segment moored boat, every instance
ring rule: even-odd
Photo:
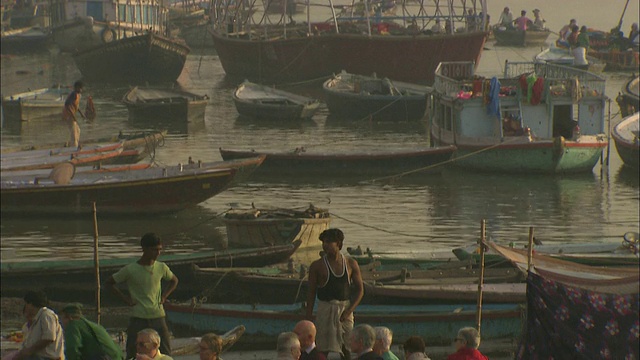
[[[58,85],[50,88],[45,88],[14,94],[2,97],[2,107],[4,119],[3,127],[9,127],[24,121],[49,120],[56,117],[62,122],[62,112],[66,98],[70,94],[71,89],[67,87],[62,87]]]
[[[623,86],[616,100],[619,106],[622,117],[626,117],[640,111],[640,76],[632,76]]]
[[[90,82],[123,83],[133,84],[156,83],[170,83],[176,81],[183,69],[190,49],[179,41],[150,32],[116,40],[91,48],[74,53],[73,58],[84,79]]]
[[[94,146],[79,150],[76,148],[65,148],[56,150],[28,151],[7,153],[3,153],[0,158],[0,169],[4,172],[28,170],[54,169],[58,164],[68,163],[80,166],[91,166],[103,163],[113,163],[117,157],[121,155],[124,149],[121,142],[111,144]]]
[[[374,176],[397,175],[408,173],[415,173],[422,174],[432,172],[439,172],[442,168],[442,164],[447,162],[455,150],[454,146],[444,146],[440,147],[432,147],[396,149],[382,149],[341,152],[315,152],[307,151],[303,148],[292,152],[219,149],[224,160],[241,158],[259,155],[266,155],[265,162],[258,172],[264,174],[284,174],[296,176],[316,176],[330,173],[333,177],[344,176],[355,176],[362,178]]]
[[[574,65],[574,57],[569,49],[555,46],[555,44],[551,44],[550,47],[537,54],[533,59],[537,62],[544,62],[573,67],[580,69],[587,70],[594,73],[601,73],[606,68],[606,63],[596,58],[589,56],[587,56],[588,65]]]
[[[149,31],[160,34],[167,34],[165,25],[168,15],[168,10],[160,2],[154,1],[131,3],[119,0],[100,0],[96,1],[84,0],[77,0],[71,3],[63,0],[51,0],[49,6],[49,13],[51,28],[52,38],[61,51],[72,53],[80,52],[125,38],[134,36]]]
[[[88,291],[94,297],[96,284],[93,270],[95,265],[93,259],[68,259],[64,260],[16,261],[3,261],[1,265],[2,295],[23,293],[28,286],[37,286],[56,298],[72,299],[72,289],[77,293]],[[157,259],[168,265],[180,280],[182,284],[178,298],[187,299],[196,294],[192,265],[207,267],[257,267],[286,262],[299,247],[300,241],[285,245],[245,249],[222,249],[185,253],[163,254]],[[117,258],[100,258],[99,265],[102,279],[107,278],[124,266],[138,259],[131,257],[121,257]]]
[[[37,181],[33,179],[13,178],[3,178],[1,184],[1,207],[3,215],[8,214],[19,216],[38,214],[56,215],[74,213],[92,213],[94,201],[99,212],[104,215],[131,214],[147,214],[175,212],[200,203],[225,190],[231,183],[236,172],[234,169],[209,169],[205,168],[187,169],[180,165],[169,168],[153,168],[123,172],[70,174],[71,178],[64,181]]]
[[[47,30],[37,26],[3,31],[0,37],[0,47],[2,54],[13,54],[30,53],[47,51],[51,38],[50,34]]]
[[[611,135],[615,143],[617,151],[625,166],[637,170],[640,168],[640,142],[639,138],[640,134],[640,128],[639,124],[640,112],[635,113],[626,117],[614,127]]]
[[[129,90],[123,97],[122,101],[127,106],[130,118],[140,118],[144,119],[165,118],[176,121],[199,122],[204,122],[205,109],[209,99],[207,95],[200,95],[187,91],[175,89],[140,87],[136,86]]]
[[[479,31],[433,35],[429,30],[437,19],[452,19],[460,22],[459,7],[456,0],[447,0],[445,5],[436,0],[418,4],[401,1],[396,6],[403,8],[403,15],[386,17],[379,19],[361,15],[339,14],[332,4],[308,4],[307,13],[325,13],[330,20],[326,22],[310,22],[300,25],[289,22],[283,14],[273,15],[259,13],[254,19],[251,4],[239,4],[240,9],[230,6],[223,0],[213,2],[212,12],[214,26],[212,36],[221,63],[228,77],[263,83],[285,83],[316,80],[327,77],[342,70],[358,74],[373,74],[395,80],[431,84],[434,77],[433,72],[440,61],[468,61],[478,64],[487,33]],[[486,9],[475,9],[486,14]]]
[[[327,106],[332,114],[356,120],[371,119],[377,121],[408,121],[419,120],[424,117],[426,108],[426,94],[429,89],[425,86],[396,81],[386,78],[379,78],[375,75],[367,76],[352,74],[343,71],[322,84]]]
[[[521,173],[568,173],[591,172],[608,143],[605,133],[605,79],[589,72],[548,63],[522,62],[506,62],[504,76],[484,79],[474,77],[474,65],[470,63],[441,63],[436,72],[436,81],[432,95],[434,106],[430,113],[432,138],[437,144],[455,145],[457,149],[452,160],[453,164],[470,170]]]
[[[284,305],[267,305],[255,304],[249,305],[182,303],[166,303],[165,308],[168,322],[175,328],[190,329],[202,332],[218,332],[232,324],[243,323],[247,329],[240,342],[246,344],[272,346],[274,337],[293,328],[297,322],[306,318],[302,304]],[[477,305],[473,305],[429,305],[407,306],[359,305],[354,313],[356,324],[363,323],[389,327],[394,333],[394,341],[401,342],[416,334],[420,334],[427,344],[449,344],[461,327],[475,325]],[[510,304],[487,304],[482,306],[482,319],[483,339],[517,338],[520,332],[522,309],[520,305]]]
[[[276,208],[233,209],[225,213],[222,220],[227,230],[228,243],[232,247],[253,247],[269,245],[278,245],[290,243],[299,240],[303,241],[301,247],[320,246],[319,236],[324,230],[328,229],[331,219],[329,212],[310,205],[307,209],[303,210]]]
[[[233,94],[233,100],[238,113],[245,116],[253,118],[288,121],[289,120],[301,120],[311,118],[318,108],[320,104],[318,100],[306,97],[270,87],[254,83],[247,81],[243,81],[236,89]]]
[[[180,356],[196,354],[200,352],[199,344],[200,346],[201,337],[196,337],[185,339],[173,338],[172,341],[172,356],[176,357]],[[246,330],[243,325],[239,325],[223,334],[219,335],[222,341],[222,345],[220,353],[223,353],[227,351],[239,340]]]

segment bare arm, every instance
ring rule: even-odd
[[[307,296],[306,309],[306,320],[312,320],[313,316],[313,309],[315,304],[315,300],[317,291],[317,279],[318,279],[316,262],[311,264],[309,269],[308,290]]]
[[[349,263],[351,270],[351,277],[352,283],[355,287],[355,297],[348,308],[344,311],[340,318],[341,321],[344,321],[349,315],[353,313],[362,300],[364,295],[364,289],[362,277],[360,269],[357,261],[351,258],[348,258]]]
[[[136,305],[135,304],[135,303],[131,297],[126,295],[117,287],[115,279],[111,276],[107,279],[106,284],[110,289],[116,295],[123,300],[123,302],[130,306]]]
[[[174,275],[169,281],[169,285],[163,293],[161,299],[161,303],[164,304],[169,295],[176,289],[179,281],[177,277]]]

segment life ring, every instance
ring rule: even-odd
[[[565,139],[563,136],[559,136],[555,138],[554,137],[553,146],[553,151],[555,156],[559,157],[564,153],[565,149]]]
[[[101,38],[104,43],[109,43],[115,40],[116,38],[116,34],[114,30],[108,27],[105,27],[102,32],[101,34]]]

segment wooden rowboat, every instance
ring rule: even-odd
[[[315,176],[332,174],[331,179],[340,176],[356,176],[360,178],[364,178],[372,176],[397,175],[409,172],[419,172],[420,174],[440,171],[443,166],[436,166],[449,160],[456,149],[454,145],[441,147],[429,147],[406,149],[379,149],[367,151],[328,152],[308,152],[303,149],[297,149],[293,152],[220,149],[221,157],[226,160],[261,155],[266,155],[265,162],[258,172],[265,175],[272,174],[299,176]]]
[[[177,89],[140,87],[136,86],[127,92],[123,97],[122,102],[127,106],[130,119],[154,119],[159,118],[170,119],[173,121],[200,122],[204,122],[205,109],[209,99],[207,95],[201,95]]]
[[[72,301],[74,296],[85,294],[90,298],[95,296],[95,290],[94,261],[87,259],[68,260],[16,261],[4,261],[0,264],[1,268],[0,278],[3,284],[1,291],[3,296],[10,294],[17,296],[25,291],[29,287],[37,286],[47,292],[51,299],[55,299]],[[193,264],[204,267],[259,267],[287,261],[300,245],[300,241],[286,245],[247,249],[225,249],[182,254],[162,254],[158,260],[167,264],[180,280],[180,287],[175,297],[186,299],[197,293],[192,268]],[[138,258],[128,257],[120,258],[103,258],[99,261],[101,278],[106,279],[125,265],[135,262]]]
[[[318,100],[313,99],[270,87],[246,81],[237,87],[233,94],[233,100],[239,114],[253,118],[287,121],[296,120],[301,120],[311,118],[319,106]]]
[[[274,339],[282,332],[291,330],[297,322],[306,318],[303,304],[285,305],[267,305],[257,304],[245,305],[223,304],[205,304],[195,301],[191,303],[165,303],[164,307],[168,321],[175,331],[220,332],[234,324],[241,323],[245,325],[246,331],[239,343],[243,346],[265,346],[272,348]],[[395,342],[402,342],[412,335],[420,334],[427,344],[450,344],[459,329],[465,326],[474,326],[476,322],[476,305],[429,305],[407,306],[359,305],[354,313],[356,324],[364,323],[393,328]],[[503,338],[518,338],[521,329],[523,310],[519,304],[485,304],[482,309],[482,326],[483,340]]]
[[[617,151],[625,166],[627,166],[632,169],[638,170],[640,166],[640,142],[639,138],[640,134],[640,113],[636,111],[636,113],[624,118],[621,122],[614,127],[611,135],[615,143]]]

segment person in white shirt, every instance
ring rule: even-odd
[[[41,291],[28,291],[24,297],[24,314],[27,319],[27,323],[25,327],[26,332],[21,348],[12,358],[13,360],[36,359],[64,360],[64,337],[62,327],[57,316],[51,309],[47,308],[48,301],[45,293]]]

